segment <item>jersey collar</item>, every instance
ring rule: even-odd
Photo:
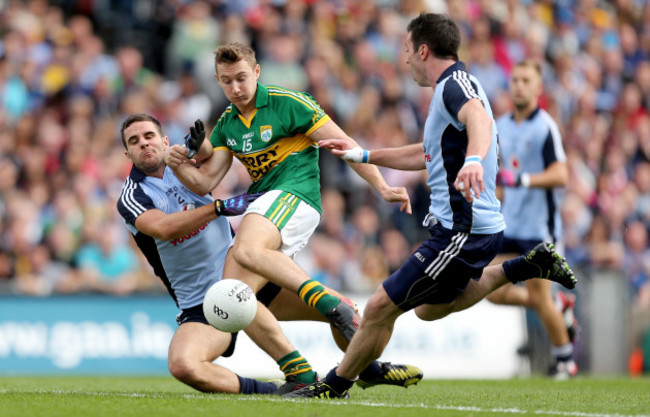
[[[536,107],[527,118],[527,120],[532,120],[537,114],[540,110],[540,107]]]
[[[529,115],[526,119],[527,121],[531,120],[537,115],[541,108],[540,107],[536,107]],[[514,114],[513,112],[510,116],[511,119],[514,120]]]
[[[259,108],[267,106],[268,102],[268,91],[267,87],[259,83],[257,84],[256,101],[256,108]]]
[[[448,77],[451,76],[454,71],[465,71],[466,66],[465,65],[462,61],[457,61],[457,62],[453,64],[445,70],[443,72],[436,82],[436,84],[439,83]]]
[[[258,108],[267,106],[268,102],[268,91],[267,87],[263,85],[258,82],[257,84],[257,88],[255,100],[255,107]],[[231,112],[234,117],[240,114],[236,106],[231,104]]]
[[[137,166],[133,165],[130,172],[129,177],[132,181],[137,183],[138,182],[142,181],[147,175],[136,167]]]

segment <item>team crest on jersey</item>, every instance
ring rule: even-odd
[[[518,157],[516,156],[512,156],[510,159],[509,163],[513,170],[517,171],[521,169],[521,163]]]
[[[195,208],[195,204],[194,203],[191,203],[184,205],[182,211],[186,211],[191,210]]]
[[[264,142],[268,142],[271,140],[272,136],[272,126],[268,125],[266,125],[260,127],[260,136],[262,141]]]

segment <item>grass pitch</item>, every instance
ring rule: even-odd
[[[4,417],[55,416],[70,417],[161,416],[266,416],[333,416],[340,417],[425,416],[448,417],[453,416],[476,417],[503,416],[645,417],[650,417],[650,378],[598,378],[580,377],[570,381],[560,382],[538,378],[488,381],[482,380],[427,380],[407,389],[395,387],[377,387],[365,390],[354,387],[349,400],[290,400],[279,397],[212,394],[203,394],[189,388],[169,377],[1,377],[0,382],[0,415]]]

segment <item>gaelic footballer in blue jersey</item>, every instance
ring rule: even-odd
[[[366,364],[382,353],[391,336],[396,318],[412,308],[419,318],[428,321],[442,318],[451,313],[471,306],[496,288],[510,281],[522,281],[542,275],[570,287],[575,285],[574,274],[550,244],[542,244],[524,257],[516,258],[503,265],[487,266],[499,250],[505,225],[495,193],[497,168],[497,136],[490,105],[478,80],[466,71],[463,63],[458,61],[460,31],[454,22],[444,15],[423,13],[409,23],[404,45],[408,64],[414,79],[421,86],[431,87],[434,93],[425,125],[423,143],[393,148],[363,150],[352,140],[325,140],[318,143],[346,160],[379,165],[402,170],[426,170],[431,191],[429,214],[424,222],[431,235],[400,268],[384,281],[367,304],[360,327],[339,366],[331,370],[324,380],[289,395],[297,397],[321,397],[330,398],[347,396],[354,380]]]
[[[499,130],[501,166],[497,179],[504,186],[502,212],[507,225],[504,235],[504,243],[494,263],[500,263],[525,253],[540,242],[547,240],[558,242],[561,238],[562,230],[560,207],[568,174],[560,130],[550,115],[539,106],[539,97],[543,91],[541,70],[538,63],[526,59],[514,66],[510,81],[510,96],[513,103],[513,112],[500,117],[496,123]],[[498,304],[523,306],[534,309],[538,314],[549,336],[552,346],[551,350],[556,362],[552,375],[561,380],[577,374],[577,367],[573,359],[573,345],[570,336],[577,332],[570,296],[559,297],[561,312],[553,299],[550,281],[535,279],[526,281],[525,286],[506,285],[489,295],[487,299]]]
[[[232,228],[224,215],[240,215],[254,197],[243,195],[218,203],[209,194],[199,195],[187,189],[164,163],[163,156],[169,140],[163,135],[160,123],[149,115],[137,114],[126,118],[121,130],[127,158],[133,163],[133,168],[123,187],[117,206],[137,244],[167,288],[181,312],[178,317],[179,326],[170,344],[168,361],[171,374],[182,382],[200,391],[254,394],[268,394],[277,392],[277,384],[241,377],[212,361],[219,357],[232,355],[237,334],[224,333],[209,325],[202,312],[202,303],[205,292],[215,282],[221,279],[224,263],[233,238]],[[277,321],[267,308],[259,304],[256,318],[246,331],[250,338],[282,366],[292,362],[286,369],[311,376],[311,366],[292,346],[282,332]]]

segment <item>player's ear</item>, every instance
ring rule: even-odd
[[[258,63],[254,69],[255,79],[258,79],[260,75],[261,69],[260,65]]]
[[[424,60],[426,59],[430,52],[428,46],[424,43],[420,45],[419,49],[418,47],[418,52],[419,54],[421,59]]]
[[[132,160],[131,156],[128,151],[125,150],[124,154],[127,159],[131,162],[133,162],[133,158]]]
[[[169,147],[169,141],[168,136],[164,136],[162,139],[163,143],[165,147]]]

